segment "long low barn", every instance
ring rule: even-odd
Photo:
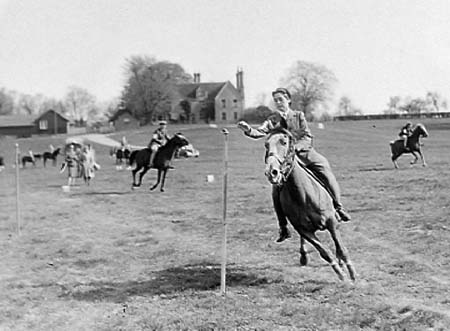
[[[30,137],[34,134],[59,134],[68,132],[69,120],[64,116],[53,110],[49,110],[37,116],[14,115],[0,116],[0,135],[11,136],[15,136],[20,138],[25,137]]]

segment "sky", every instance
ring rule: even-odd
[[[49,97],[63,98],[69,86],[78,86],[86,89],[100,101],[105,101],[118,97],[125,81],[125,61],[133,55],[149,55],[157,59],[179,63],[188,73],[200,72],[202,82],[229,81],[235,84],[237,67],[243,67],[246,98],[246,106],[256,106],[262,95],[270,95],[286,72],[297,60],[320,64],[333,71],[339,81],[336,92],[336,100],[345,95],[365,113],[378,113],[384,111],[391,95],[424,97],[428,91],[435,91],[450,100],[450,1],[444,0],[205,0],[178,1],[174,0],[75,0],[71,1],[51,0],[0,0],[0,87],[26,94],[42,94]]]

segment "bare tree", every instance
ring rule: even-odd
[[[338,113],[341,115],[358,115],[362,114],[361,110],[355,107],[352,102],[350,98],[346,96],[342,96],[339,101],[338,106]]]
[[[387,105],[388,107],[388,109],[383,113],[392,114],[397,113],[400,109],[401,96],[391,96]]]
[[[94,107],[95,103],[95,97],[89,93],[86,89],[80,87],[74,86],[68,87],[68,91],[65,97],[65,105],[69,112],[69,113],[76,123],[81,124],[86,122],[88,115],[89,111]]]
[[[288,70],[286,76],[281,79],[280,84],[289,89],[292,95],[292,104],[293,108],[303,111],[308,118],[313,118],[313,112],[319,107],[325,110],[329,108],[329,101],[333,100],[335,86],[337,83],[337,79],[333,72],[324,66],[318,64],[301,61],[296,61]]]
[[[447,109],[447,101],[437,92],[428,91],[426,95],[426,102],[431,105],[434,109],[434,111],[438,112],[442,110],[440,109]]]

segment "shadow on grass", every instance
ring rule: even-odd
[[[359,168],[358,171],[363,172],[380,171],[390,171],[395,170],[394,166],[389,167],[383,166],[376,166],[374,167],[369,167]]]
[[[220,288],[220,265],[196,264],[170,268],[150,274],[149,279],[137,281],[133,280],[122,282],[94,282],[81,285],[85,290],[64,291],[63,297],[70,297],[82,301],[99,301],[122,302],[133,296],[149,296],[178,294],[185,291],[210,291]],[[280,280],[275,280],[256,274],[249,273],[248,270],[231,266],[227,268],[226,281],[227,287],[244,286],[261,286],[267,284],[282,281]]]
[[[130,194],[133,192],[131,191],[108,191],[100,192],[90,191],[88,192],[84,192],[74,193],[71,195],[76,196],[78,195],[83,196],[92,196],[113,195],[125,195]]]

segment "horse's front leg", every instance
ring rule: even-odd
[[[162,172],[159,168],[158,170],[157,181],[150,189],[150,190],[154,190],[159,184],[161,180],[161,172]]]
[[[426,167],[427,165],[426,161],[425,160],[424,156],[420,149],[419,148],[418,152],[421,158],[423,167]]]
[[[305,240],[301,234],[300,237],[300,265],[302,266],[306,266],[308,262],[307,252],[305,248]]]
[[[163,192],[164,192],[164,187],[166,176],[168,170],[166,169],[163,170],[162,179],[160,191]]]
[[[415,159],[410,162],[411,165],[415,164],[416,162],[417,164],[418,158],[417,154],[413,151],[411,151],[411,153],[414,157]]]

